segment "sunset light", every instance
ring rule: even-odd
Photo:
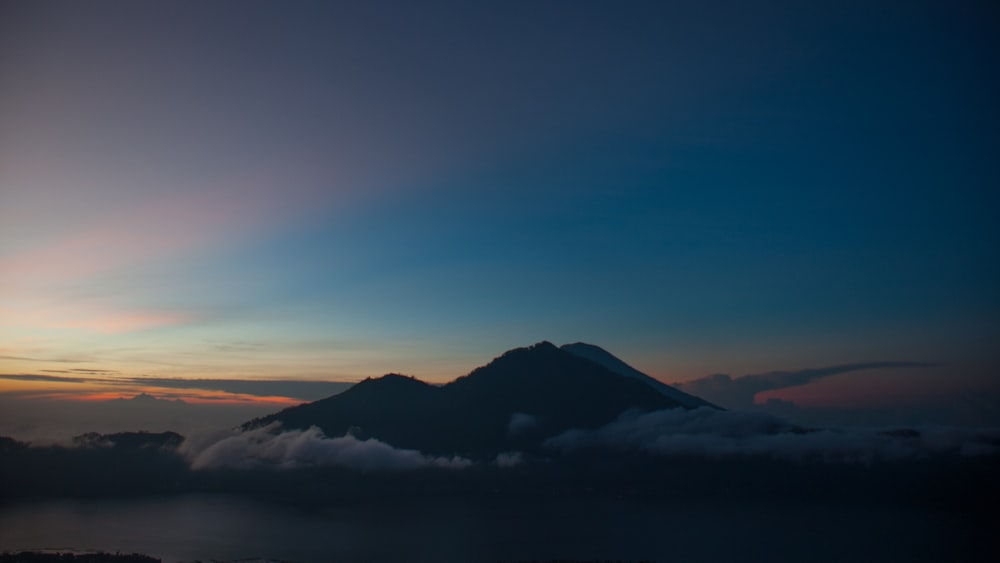
[[[0,563],[342,562],[641,561],[823,563],[986,561],[985,546],[996,548],[1000,431],[1000,15],[997,1],[803,0],[507,0],[418,2],[391,0],[0,0]]]

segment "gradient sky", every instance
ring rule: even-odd
[[[368,2],[55,2],[28,0],[0,4],[0,374],[38,374],[47,370],[100,369],[132,377],[356,379],[396,370],[439,382],[464,374],[505,350],[539,341],[596,343],[663,381],[681,381],[713,373],[745,374],[869,361],[934,362],[932,390],[997,389],[1000,323],[1000,173],[1000,44],[994,2]],[[895,369],[891,375],[796,390],[798,402],[835,395],[839,405],[871,387],[913,389],[915,384]]]

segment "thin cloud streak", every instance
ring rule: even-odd
[[[14,380],[19,381],[51,382],[66,383],[90,383],[96,381],[93,378],[45,375],[25,374],[0,374],[0,379]]]
[[[352,386],[351,382],[286,380],[194,379],[114,376],[100,370],[88,370],[76,377],[64,375],[22,374],[0,374],[0,381],[36,382],[50,384],[68,384],[73,387],[98,385],[110,387],[111,399],[119,398],[123,395],[145,393],[197,401],[236,400],[240,402],[268,400],[274,402],[289,405],[330,396],[341,392]],[[95,400],[93,394],[83,389],[77,390],[67,389],[49,397],[67,400]],[[5,392],[0,384],[0,395]]]
[[[140,397],[149,397],[157,400],[171,402],[182,402],[188,404],[215,405],[269,405],[275,408],[282,408],[298,405],[302,402],[291,397],[275,396],[249,395],[233,393],[212,392],[162,393],[163,389],[149,388],[130,398],[124,398],[120,392],[106,392],[83,394],[62,395],[58,394],[38,395],[34,397],[42,400],[58,400],[95,403],[105,403],[113,401],[130,401]],[[153,395],[149,392],[158,394]]]
[[[39,370],[48,373],[84,374],[85,375],[115,375],[119,373],[117,370],[93,369],[77,368],[63,370],[45,369]]]
[[[76,358],[42,358],[22,356],[6,355],[0,356],[0,360],[9,360],[48,363],[82,363],[88,361],[88,360]]]
[[[939,365],[934,363],[901,361],[880,361],[855,363],[819,368],[790,371],[776,371],[733,378],[726,374],[716,374],[693,380],[674,384],[679,389],[727,408],[738,409],[745,409],[754,407],[755,396],[759,393],[803,385],[838,374],[864,370],[899,368],[918,368],[933,367]]]

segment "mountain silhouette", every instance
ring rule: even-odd
[[[174,432],[167,431],[157,433],[141,431],[137,432],[122,432],[107,434],[102,434],[95,432],[90,432],[73,437],[73,445],[79,447],[106,447],[135,450],[146,448],[156,449],[160,448],[167,449],[175,449],[184,441],[184,437]],[[151,397],[147,400],[158,401]]]
[[[634,368],[610,353],[598,346],[580,342],[560,346],[562,350],[597,363],[622,376],[632,378],[646,383],[661,393],[688,408],[709,407],[717,409],[721,408],[696,396],[686,393],[664,383]]]
[[[409,448],[436,455],[458,455],[483,459],[508,451],[532,452],[539,449],[545,439],[570,429],[594,428],[607,424],[627,410],[651,410],[691,406],[663,394],[644,382],[622,376],[602,365],[559,348],[546,341],[532,346],[508,351],[488,364],[443,386],[434,386],[411,377],[394,374],[364,380],[343,393],[311,403],[290,408],[246,423],[244,429],[256,428],[278,422],[286,429],[303,429],[316,425],[328,436],[341,436],[349,433],[360,439],[375,438],[399,448]]]

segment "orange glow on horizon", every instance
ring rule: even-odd
[[[261,396],[211,391],[186,390],[182,393],[177,393],[174,389],[167,395],[157,396],[156,389],[148,389],[137,393],[105,392],[82,394],[46,395],[50,399],[74,402],[105,402],[115,400],[133,400],[139,395],[143,394],[151,396],[158,400],[167,401],[179,401],[189,404],[212,405],[271,405],[284,407],[302,404],[302,400],[289,397],[277,396]]]
[[[173,388],[141,385],[129,382],[95,381],[82,380],[78,382],[44,381],[4,379],[0,378],[0,394],[11,393],[27,399],[95,403],[117,400],[131,401],[140,395],[147,395],[156,399],[166,401],[179,400],[187,404],[210,405],[269,405],[282,408],[302,404],[305,400],[293,397],[274,395],[263,396],[214,390],[193,388]]]

